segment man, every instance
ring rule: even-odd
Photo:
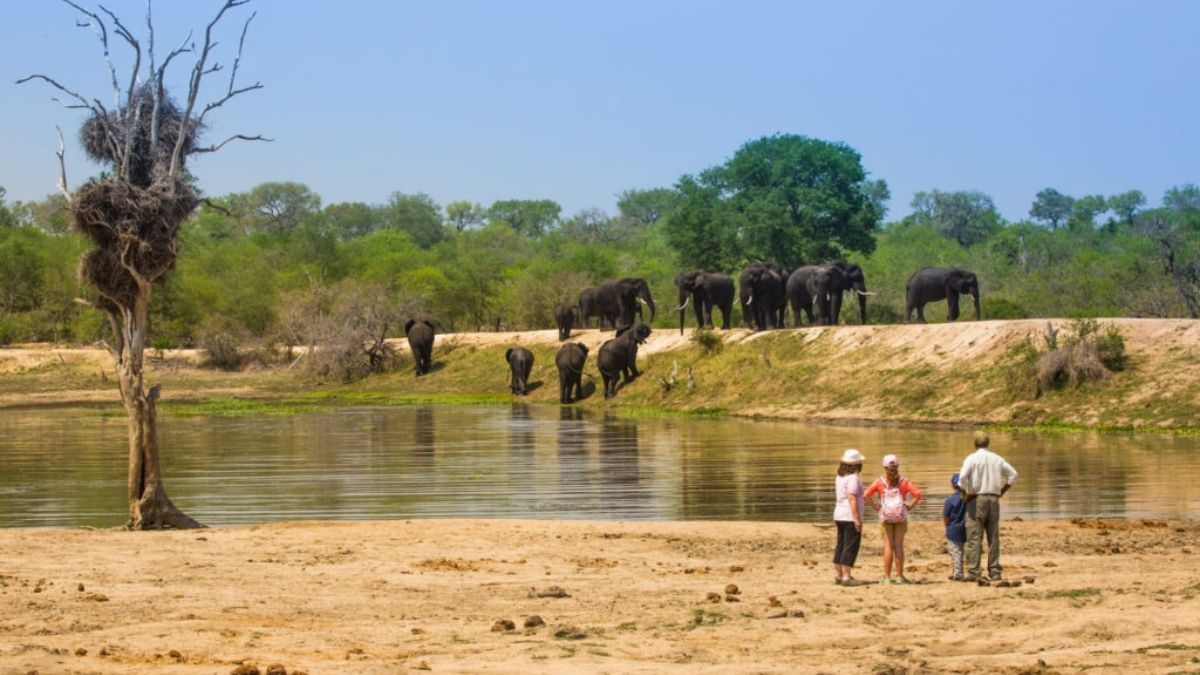
[[[974,433],[975,452],[966,458],[959,472],[959,485],[967,499],[965,559],[968,566],[967,581],[979,581],[981,570],[982,542],[985,531],[988,539],[988,575],[991,581],[1001,580],[1002,568],[999,561],[1000,549],[999,527],[1000,513],[999,501],[1017,479],[1017,471],[999,455],[989,450],[990,439],[986,432],[979,430]]]

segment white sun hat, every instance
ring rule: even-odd
[[[841,462],[847,464],[862,464],[865,458],[858,449],[850,448],[845,451],[841,458]]]

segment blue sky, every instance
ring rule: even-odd
[[[1008,1],[1000,2],[532,1],[426,2],[255,0],[222,26],[223,47],[232,47],[247,9],[257,9],[240,72],[244,81],[260,80],[267,88],[234,100],[210,116],[212,141],[234,133],[263,133],[275,142],[231,145],[190,165],[209,195],[245,191],[265,181],[303,181],[329,202],[384,202],[393,191],[426,192],[439,201],[553,198],[567,215],[591,206],[614,212],[618,192],[671,185],[681,176],[723,162],[746,140],[782,131],[844,142],[858,150],[871,177],[887,180],[893,194],[889,219],[904,216],[914,191],[974,189],[990,194],[1006,218],[1024,218],[1036,191],[1049,186],[1074,196],[1141,189],[1154,204],[1170,186],[1200,180],[1200,2]],[[4,0],[0,8],[0,181],[11,199],[37,199],[53,191],[57,175],[55,123],[68,134],[68,174],[74,185],[96,171],[72,140],[82,116],[51,103],[47,86],[11,84],[31,72],[45,73],[89,95],[111,99],[107,73],[93,34],[75,27],[75,10],[53,0]],[[217,2],[159,0],[154,4],[160,53],[206,22]],[[142,0],[105,2],[138,32],[144,26]],[[214,95],[226,83],[216,77],[206,91]],[[180,84],[187,68],[175,69]]]

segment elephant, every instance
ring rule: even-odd
[[[568,404],[583,398],[582,383],[582,376],[588,352],[587,346],[581,343],[566,343],[560,347],[556,355],[556,364],[559,376],[560,403]],[[572,399],[572,389],[575,394]]]
[[[511,373],[511,390],[514,395],[524,395],[528,393],[528,379],[534,363],[534,355],[530,350],[520,347],[507,349],[505,353],[505,360],[509,365]]]
[[[787,281],[787,294],[792,306],[794,317],[794,326],[799,327],[801,323],[801,312],[803,312],[811,325],[836,325],[839,320],[844,291],[850,290],[856,293],[859,300],[860,322],[866,324],[866,297],[872,294],[866,291],[865,276],[860,266],[842,261],[836,261],[822,265],[803,266],[794,271]]]
[[[654,320],[655,306],[645,279],[632,277],[605,281],[600,287],[593,289],[585,289],[580,295],[580,320],[586,324],[588,318],[592,316],[600,317],[600,328],[604,329],[604,320],[608,319],[614,328],[633,324],[635,312],[640,314],[639,301],[649,307],[651,314],[650,321]]]
[[[624,376],[624,382],[628,383],[640,375],[636,365],[638,345],[643,344],[651,333],[651,328],[643,324],[620,327],[616,332],[616,336],[602,344],[598,353],[597,362],[603,381],[605,399],[610,398],[616,394],[619,380]]]
[[[922,268],[914,273],[907,282],[906,291],[905,323],[910,322],[912,310],[916,310],[919,323],[925,323],[923,308],[926,303],[945,299],[948,304],[948,321],[956,321],[959,315],[959,294],[969,294],[974,298],[975,320],[980,320],[979,286],[977,277],[974,273],[964,270],[952,268]]]
[[[721,310],[723,331],[729,329],[734,295],[734,282],[728,275],[698,271],[680,273],[675,279],[675,284],[679,289],[680,334],[682,335],[685,321],[685,310],[688,303],[695,301],[693,306],[699,327],[713,327],[712,314],[714,306]]]
[[[570,337],[570,333],[576,319],[576,307],[564,302],[557,305],[554,310],[554,316],[556,325],[558,329],[558,341],[565,341]]]
[[[416,376],[430,372],[431,366],[431,356],[435,333],[434,326],[427,320],[418,321],[410,319],[405,325],[405,332],[414,357]]]
[[[786,291],[787,273],[778,265],[771,262],[751,264],[744,269],[739,278],[739,297],[742,309],[744,322],[755,330],[763,330],[783,326],[787,298]]]

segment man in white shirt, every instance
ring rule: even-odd
[[[981,430],[974,433],[975,452],[967,456],[960,470],[959,486],[965,493],[967,502],[966,515],[966,542],[964,550],[968,571],[967,580],[980,580],[983,536],[986,532],[988,543],[988,576],[992,581],[1001,580],[999,524],[1000,516],[1000,497],[1008,491],[1017,478],[1017,471],[999,455],[989,450],[990,439],[987,433]]]

